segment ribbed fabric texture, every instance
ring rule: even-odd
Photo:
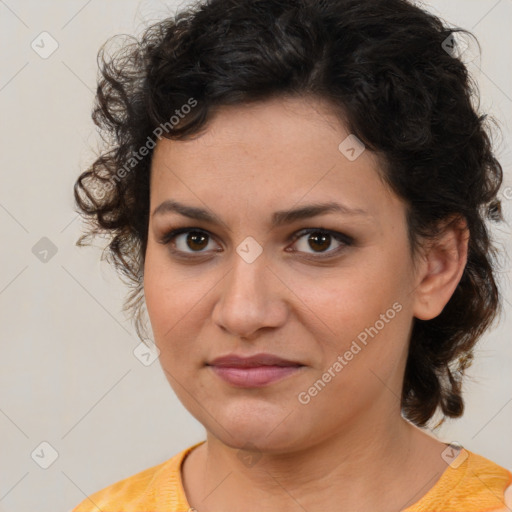
[[[446,469],[431,489],[413,505],[402,512],[510,512],[512,508],[512,472],[481,456],[467,450],[462,450]],[[71,511],[74,512],[188,512],[190,508],[186,498],[181,479],[181,465],[186,456],[195,448],[206,441],[202,441],[182,451],[166,461],[113,484],[91,495]]]
[[[202,441],[182,451],[163,463],[149,468],[125,479],[119,481],[91,495],[78,505],[72,512],[188,512],[190,506],[187,502],[181,479],[181,465],[186,456],[196,447],[206,442]]]
[[[404,512],[510,512],[512,508],[512,473],[508,470],[483,457],[468,450],[462,450],[442,474],[436,483],[418,502],[404,510]]]

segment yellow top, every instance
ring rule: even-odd
[[[453,460],[446,459],[450,463],[432,488],[413,505],[402,512],[510,512],[512,508],[512,472],[475,453],[462,449]],[[188,512],[190,508],[185,495],[181,477],[181,465],[187,455],[196,447],[204,443],[204,440],[182,451],[166,461],[115,483],[91,495],[71,511],[74,512]]]

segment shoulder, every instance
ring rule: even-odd
[[[414,506],[406,511],[411,512],[418,512],[436,510],[443,510],[443,512],[509,512],[512,508],[512,475],[511,471],[480,455],[463,448],[447,468],[433,488]]]
[[[143,510],[158,510],[164,512],[176,510],[187,505],[181,483],[181,464],[185,457],[197,444],[178,453],[169,459],[159,464],[146,469],[131,476],[118,481],[90,495],[74,508],[72,512],[126,512],[133,512]]]
[[[508,512],[512,506],[512,475],[511,471],[480,455],[467,450],[467,464],[464,476],[454,490],[453,495],[447,504],[454,506],[462,502],[469,497],[472,506],[472,510],[478,511],[483,510],[490,512]]]
[[[72,512],[91,512],[115,510],[130,510],[126,508],[127,504],[135,501],[139,502],[142,500],[147,503],[151,498],[151,488],[157,474],[171,462],[174,457],[165,462],[142,471],[108,486],[92,494],[82,501]]]

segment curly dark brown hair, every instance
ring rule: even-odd
[[[464,409],[461,386],[465,369],[471,364],[475,343],[502,310],[501,297],[495,279],[497,253],[485,220],[503,221],[498,193],[502,180],[502,168],[492,152],[490,118],[471,102],[479,97],[478,87],[456,49],[459,36],[475,38],[471,31],[446,25],[445,21],[404,0],[205,0],[146,28],[138,40],[124,41],[109,58],[105,47],[122,36],[111,37],[98,52],[99,79],[92,117],[106,145],[92,165],[76,179],[74,194],[79,212],[89,224],[89,229],[76,243],[85,246],[89,238],[105,232],[109,237],[107,257],[130,287],[123,310],[131,312],[140,339],[145,333],[143,275],[149,216],[149,183],[152,151],[158,138],[185,140],[205,128],[219,106],[261,101],[279,96],[308,96],[327,100],[349,129],[371,150],[382,156],[384,182],[406,203],[408,233],[413,256],[424,241],[436,238],[442,220],[464,218],[470,233],[467,264],[459,284],[441,314],[429,321],[414,320],[402,391],[402,415],[418,426],[425,426],[439,409],[443,417],[460,417]]]

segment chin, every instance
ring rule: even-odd
[[[290,432],[284,432],[279,436],[273,436],[271,439],[268,434],[272,429],[257,429],[254,428],[250,430],[242,429],[230,430],[231,435],[221,431],[220,435],[214,434],[224,444],[235,450],[241,450],[258,453],[258,452],[270,454],[288,453],[302,444],[300,442],[294,443],[293,438]]]
[[[267,404],[266,411],[258,410],[247,411],[247,407],[236,410],[228,410],[211,414],[219,422],[212,422],[211,418],[205,418],[206,423],[202,422],[207,430],[224,444],[234,449],[253,449],[268,453],[279,453],[302,448],[306,439],[312,436],[304,431],[300,431],[301,424],[293,413],[289,414],[290,410],[284,407],[276,409],[269,413]]]

